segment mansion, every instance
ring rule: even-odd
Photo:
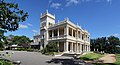
[[[39,35],[35,35],[34,38],[34,44],[32,45],[39,45],[39,48],[42,49],[45,47],[46,47],[47,44],[51,43],[55,43],[57,44],[59,49],[58,51],[61,52],[70,53],[74,53],[89,52],[90,50],[90,33],[87,31],[82,29],[80,26],[73,23],[67,18],[62,21],[55,23],[55,15],[50,14],[47,10],[45,13],[41,14],[40,19],[40,33]]]

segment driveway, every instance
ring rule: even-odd
[[[21,65],[60,65],[61,64],[56,64],[52,63],[52,64],[50,62],[50,64],[46,62],[52,59],[52,56],[47,56],[43,55],[40,53],[36,52],[32,52],[20,51],[8,51],[9,53],[14,52],[11,56],[10,58],[6,58],[12,61],[21,61],[22,62]]]
[[[57,57],[42,55],[41,53],[35,52],[20,51],[9,51],[8,51],[10,55],[11,53],[11,57],[6,57],[4,58],[8,59],[12,61],[21,61],[21,65],[93,65],[88,63],[83,64],[83,61],[77,61],[82,63],[78,64],[79,63],[76,64],[73,59],[70,58],[72,57],[66,57],[62,56],[64,57],[60,56],[62,57]],[[4,53],[7,51],[3,51]]]

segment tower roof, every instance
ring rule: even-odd
[[[52,14],[47,11],[49,10],[46,10],[46,12],[42,14],[42,12],[40,18],[42,18],[46,16],[51,17],[49,18],[55,19],[55,15],[52,15]]]

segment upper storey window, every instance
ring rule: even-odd
[[[84,34],[82,34],[82,40],[84,40]]]
[[[53,26],[53,24],[49,22],[49,26]]]
[[[69,35],[72,36],[72,30],[69,26]]]
[[[42,27],[46,26],[46,22],[45,22],[41,24],[41,28]]]

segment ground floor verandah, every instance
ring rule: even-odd
[[[81,43],[75,42],[77,43],[73,42],[68,41],[70,42],[66,41],[55,41],[53,42],[48,42],[51,43],[56,43],[59,49],[58,51],[61,52],[71,53],[75,53],[88,52],[90,51],[90,45],[89,44]]]

